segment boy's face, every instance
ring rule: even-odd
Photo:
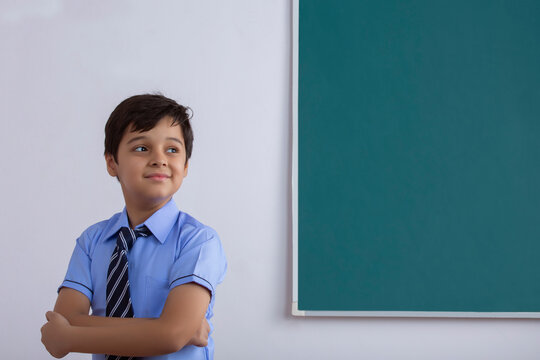
[[[118,147],[117,162],[111,154],[105,154],[108,171],[110,175],[119,179],[127,206],[134,206],[142,208],[161,206],[165,204],[180,187],[184,178],[187,174],[188,168],[183,135],[179,125],[171,126],[172,122],[171,118],[165,116],[151,130],[144,132],[132,132],[132,126],[128,127]]]

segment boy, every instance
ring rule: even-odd
[[[60,286],[54,312],[46,312],[47,322],[42,328],[42,342],[52,355],[59,358],[70,352],[94,353],[93,359],[125,359],[155,356],[151,359],[213,359],[213,341],[208,335],[211,329],[207,322],[212,316],[215,288],[224,278],[226,262],[219,238],[215,231],[178,210],[172,197],[180,187],[188,169],[188,161],[191,155],[193,136],[186,108],[161,95],[137,95],[124,100],[111,114],[105,128],[105,156],[108,173],[120,182],[125,202],[124,210],[108,219],[89,227],[77,240],[64,282]],[[93,315],[88,315],[91,306]]]

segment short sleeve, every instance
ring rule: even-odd
[[[77,290],[87,296],[91,303],[93,294],[93,290],[91,278],[91,259],[84,247],[84,243],[81,242],[84,234],[77,240],[68,268],[67,273],[64,280],[58,289],[59,292],[61,288],[66,287]]]
[[[218,235],[213,230],[202,229],[189,239],[172,266],[169,278],[170,285],[170,289],[180,285],[192,282],[207,288],[211,293],[214,298],[216,286],[223,281],[227,266],[225,255]]]

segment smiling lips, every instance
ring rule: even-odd
[[[145,176],[145,177],[150,179],[160,181],[170,178],[170,176],[166,174],[158,173],[152,173]]]

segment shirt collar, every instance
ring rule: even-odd
[[[144,223],[136,227],[138,228],[144,225],[147,227],[160,243],[164,243],[173,226],[178,218],[179,211],[173,198],[149,217]],[[125,206],[121,214],[118,216],[113,224],[111,224],[105,236],[105,239],[114,237],[121,227],[129,227],[129,223],[126,209]]]

